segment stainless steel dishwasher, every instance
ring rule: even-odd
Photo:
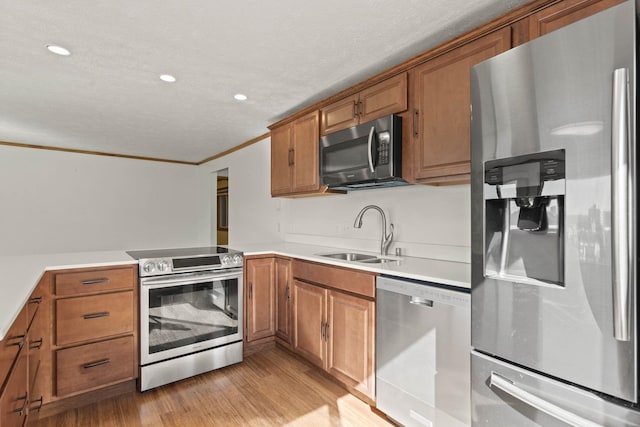
[[[470,295],[467,289],[439,285],[432,283],[379,276],[377,280],[376,315],[376,372],[377,408],[395,421],[405,426],[460,427],[470,425]]]

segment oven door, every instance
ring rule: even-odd
[[[141,279],[140,341],[141,345],[141,364],[144,365],[242,340],[243,320],[242,269],[232,271],[188,273]]]

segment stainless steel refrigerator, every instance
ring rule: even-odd
[[[640,426],[637,290],[636,76],[637,2],[629,1],[532,41],[475,66],[472,71],[472,420],[473,426]]]

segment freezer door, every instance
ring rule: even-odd
[[[577,426],[582,427],[627,427],[640,425],[640,413],[625,407],[616,405],[593,394],[492,358],[473,351],[471,356],[472,370],[472,426],[509,427],[557,427]]]
[[[635,117],[636,102],[635,39],[636,2],[627,2],[511,50],[472,68],[472,345],[481,351],[549,375],[632,402],[638,402],[636,280]],[[488,200],[485,165],[492,160],[510,158],[558,150],[564,151],[564,189],[555,207],[549,204],[549,215],[558,216],[557,226],[538,230],[515,230],[507,240],[497,233],[505,224],[492,223],[487,211],[500,212],[499,200]],[[519,278],[488,271],[492,258],[499,250],[509,254],[501,263],[503,272],[517,271]],[[551,280],[539,280],[550,255],[564,256],[564,262],[547,262]],[[516,195],[509,203],[506,189],[498,197],[505,199],[504,207],[528,202]],[[558,246],[544,250],[540,240]],[[550,239],[551,232],[562,233],[558,239]],[[509,214],[497,215],[509,220]]]

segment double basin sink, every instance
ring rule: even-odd
[[[399,259],[380,256],[350,252],[344,252],[342,253],[318,254],[320,256],[334,259],[370,264],[398,263]]]

